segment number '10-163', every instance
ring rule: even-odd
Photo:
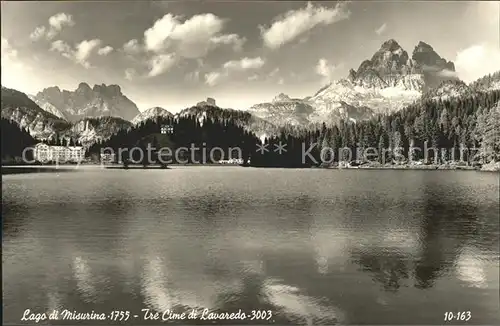
[[[465,311],[463,312],[455,312],[457,313],[451,312],[445,312],[444,315],[444,321],[469,321],[471,318],[471,312],[469,311]]]

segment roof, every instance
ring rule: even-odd
[[[44,143],[39,143],[34,146],[36,147],[47,147],[52,149],[59,150],[67,149],[73,151],[78,150],[82,150],[84,149],[83,146],[56,146],[48,145]]]

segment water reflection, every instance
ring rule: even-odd
[[[359,258],[355,261],[362,267],[362,271],[371,273],[373,276],[373,280],[380,283],[386,291],[390,291],[394,292],[400,289],[401,286],[405,286],[405,281],[409,279],[410,271],[411,266],[408,257],[397,251],[391,248],[384,248],[384,250],[363,252],[358,253],[355,255]]]
[[[484,268],[485,264],[481,257],[481,253],[477,252],[474,248],[469,247],[465,247],[460,253],[456,265],[456,270],[458,278],[470,286],[480,288],[487,288],[487,281]]]
[[[420,232],[421,246],[421,254],[416,264],[415,272],[416,282],[415,287],[422,289],[426,289],[433,286],[437,278],[448,272],[451,267],[456,263],[457,256],[468,237],[474,237],[475,224],[477,223],[477,217],[471,214],[478,211],[478,207],[471,203],[459,202],[450,198],[450,193],[445,191],[439,191],[439,185],[434,185],[425,189],[422,203],[423,207],[422,211],[422,224]],[[437,193],[441,193],[441,196],[436,196]]]
[[[97,298],[98,292],[95,285],[91,270],[87,261],[83,258],[79,256],[76,256],[73,261],[72,267],[73,269],[73,277],[76,281],[76,286],[82,297],[85,301],[89,302],[93,302]]]
[[[287,316],[289,321],[300,324],[312,325],[313,324],[336,324],[340,321],[341,313],[330,305],[321,301],[323,300],[302,294],[299,288],[281,283],[274,279],[268,279],[262,286],[262,293],[266,300],[271,304],[273,308],[281,311]]]
[[[360,175],[307,172],[307,176],[284,171],[276,183],[260,171],[227,169],[207,175],[170,170],[167,183],[153,170],[133,180],[134,172],[125,174],[116,171],[99,178],[86,178],[77,172],[59,176],[58,187],[46,187],[46,179],[30,175],[30,187],[19,187],[19,176],[4,185],[7,224],[4,228],[4,311],[8,322],[18,322],[26,305],[52,310],[61,307],[83,311],[97,310],[110,311],[118,306],[136,313],[145,307],[160,311],[196,309],[224,312],[272,309],[275,324],[380,324],[403,323],[410,319],[417,323],[430,324],[431,320],[407,307],[417,306],[433,315],[446,311],[444,302],[457,306],[465,298],[473,301],[475,311],[484,312],[481,323],[495,323],[492,313],[494,296],[488,291],[497,289],[498,260],[498,236],[492,216],[499,203],[486,191],[491,183],[477,185],[466,180],[441,180],[442,186],[417,175],[403,181],[384,184],[384,176],[369,174],[375,189],[368,191],[356,182]],[[462,190],[468,187],[478,187],[486,196],[471,198],[470,193]],[[344,189],[335,188],[335,184],[350,185]]]
[[[157,310],[158,311],[164,311],[172,308],[172,298],[166,285],[168,283],[168,279],[165,273],[165,269],[160,258],[158,257],[148,257],[149,258],[145,263],[143,275],[141,279],[142,283],[142,290],[144,298],[144,302],[147,306]]]

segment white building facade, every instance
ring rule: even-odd
[[[44,143],[40,143],[35,146],[34,151],[34,159],[39,162],[45,163],[50,162],[58,162],[62,163],[66,162],[79,163],[83,161],[85,157],[85,149],[80,146],[51,146]]]

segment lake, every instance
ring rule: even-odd
[[[130,311],[131,317],[121,323],[146,324],[142,310],[184,312],[243,312],[250,316],[252,310],[259,312],[259,320],[231,320],[229,324],[441,324],[499,324],[499,174],[459,171],[389,171],[379,170],[265,169],[234,167],[175,167],[169,170],[124,170],[78,169],[68,173],[36,173],[4,175],[2,180],[3,200],[3,324],[34,323],[20,320],[26,308],[40,313],[66,309],[78,312],[110,313],[115,310]],[[446,312],[471,312],[469,321],[443,321]],[[218,324],[224,322],[198,319],[178,321],[179,323]],[[86,324],[110,324],[110,321],[87,321]],[[162,324],[176,321],[157,320],[149,323]],[[63,325],[76,322],[60,320]]]

